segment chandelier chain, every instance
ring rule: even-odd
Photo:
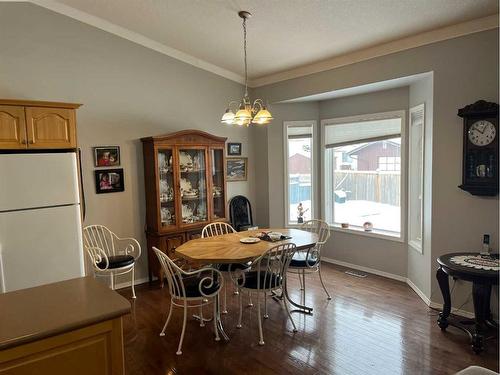
[[[248,96],[247,84],[248,80],[247,73],[247,35],[246,22],[246,18],[243,18],[243,23],[244,43],[244,60],[245,80],[245,96]]]

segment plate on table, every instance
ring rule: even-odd
[[[244,237],[246,238],[241,238],[240,241],[242,243],[248,244],[252,244],[260,242],[260,240],[259,238],[251,237]]]

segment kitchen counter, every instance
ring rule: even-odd
[[[29,373],[29,369],[48,370],[37,372],[41,374],[64,369],[66,365],[74,366],[77,361],[88,361],[79,371],[71,370],[71,373],[99,373],[105,367],[114,366],[111,373],[123,373],[123,340],[121,316],[130,313],[130,302],[103,284],[90,277],[84,277],[12,292],[0,294],[0,375],[5,371],[10,374]],[[96,352],[100,352],[113,358],[97,358],[92,362]],[[21,372],[11,372],[14,361]],[[21,368],[22,363],[19,358],[26,360],[26,368]],[[51,352],[50,356],[39,355],[44,351]],[[56,365],[61,367],[54,367],[54,360]]]

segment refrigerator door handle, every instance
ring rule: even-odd
[[[83,180],[83,176],[81,160],[81,148],[78,148],[78,164],[80,181],[81,193],[82,195],[81,200],[81,204],[83,217],[83,221],[85,220],[86,216],[86,207],[85,194]]]

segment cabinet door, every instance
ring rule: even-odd
[[[212,205],[211,220],[218,220],[226,218],[226,192],[225,169],[224,148],[213,148],[210,150],[211,160],[211,189]]]
[[[27,147],[25,114],[24,107],[16,106],[0,106],[0,149],[24,149]]]
[[[67,149],[76,148],[76,126],[75,113],[74,109],[56,108],[28,107],[26,109],[28,144],[28,148],[33,149]]]
[[[208,169],[207,162],[207,151],[206,147],[188,146],[178,148],[178,168],[179,184],[180,206],[179,211],[181,215],[180,227],[185,227],[194,226],[194,224],[199,227],[199,223],[208,222],[208,199],[207,195],[208,191],[207,178]]]
[[[158,186],[158,199],[160,231],[165,232],[176,228],[177,224],[177,220],[176,203],[177,193],[174,171],[175,160],[174,159],[174,153],[172,148],[159,147],[157,151],[157,164]]]
[[[164,242],[163,246],[162,246],[161,250],[165,252],[170,258],[174,258],[175,249],[184,243],[184,235],[182,234],[177,234],[179,235],[166,236],[162,238],[162,242]]]

